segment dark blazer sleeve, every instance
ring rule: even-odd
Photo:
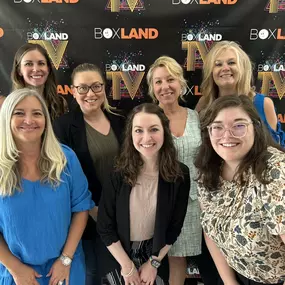
[[[183,164],[181,164],[181,169],[183,173],[184,177],[184,180],[181,178],[176,182],[177,192],[176,198],[171,220],[166,233],[166,244],[173,244],[177,239],[180,234],[184,221],[184,220],[187,210],[189,196],[190,186],[190,179],[189,170],[187,166]]]
[[[116,197],[118,189],[120,186],[120,179],[119,174],[115,172],[116,173],[112,173],[110,178],[104,185],[99,205],[97,223],[97,230],[103,242],[106,246],[110,246],[111,244],[116,242],[120,239],[117,231],[116,212]]]

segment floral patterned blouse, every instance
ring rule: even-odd
[[[228,263],[233,269],[247,278],[261,283],[272,284],[285,280],[285,245],[280,236],[285,234],[285,153],[269,146],[268,151],[272,154],[268,161],[268,178],[272,181],[266,185],[260,183],[255,177],[250,169],[246,181],[246,185],[241,187],[234,181],[230,182],[226,181],[221,178],[221,185],[219,190],[212,192],[207,191],[199,180],[198,186],[200,202],[203,208],[201,219],[202,226],[206,234],[213,240],[223,253]]]

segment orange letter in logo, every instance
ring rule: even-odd
[[[284,36],[281,35],[282,31],[280,28],[277,30],[277,39],[280,40],[285,40],[285,36],[283,35]]]

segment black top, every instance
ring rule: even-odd
[[[93,201],[98,205],[101,195],[102,190],[102,186],[99,180],[96,176],[96,172],[94,168],[93,162],[89,151],[87,142],[86,133],[85,123],[82,112],[79,105],[75,110],[63,115],[55,120],[53,124],[53,128],[56,135],[60,142],[68,146],[73,149],[77,156],[81,164],[83,171],[87,178]],[[104,113],[110,122],[111,127],[116,135],[119,145],[121,145],[122,141],[122,137],[124,125],[124,117],[112,114],[104,110]],[[92,218],[89,218],[88,224],[84,236],[85,239],[89,239],[92,231],[93,238],[96,233],[95,232],[96,225]]]
[[[190,177],[188,167],[181,163],[181,168],[184,174],[184,179],[180,178],[175,182],[172,183],[164,181],[159,175],[158,188],[157,204],[153,242],[153,255],[158,255],[159,251],[166,245],[171,245],[176,241],[181,231],[186,213],[190,188]],[[130,213],[129,202],[132,186],[125,182],[121,173],[115,172],[111,174],[110,180],[106,183],[99,206],[97,226],[97,230],[106,246],[108,246],[120,240],[123,247],[127,254],[130,254]],[[109,271],[113,270],[110,267]]]

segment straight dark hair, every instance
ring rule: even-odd
[[[251,166],[252,172],[260,183],[265,184],[271,183],[267,178],[267,162],[271,155],[267,150],[268,146],[272,146],[284,152],[284,150],[274,141],[261,120],[255,107],[249,97],[245,95],[227,95],[219,98],[215,100],[201,117],[201,137],[202,141],[196,158],[194,163],[198,171],[198,180],[201,181],[208,191],[214,191],[218,189],[219,185],[219,179],[223,160],[215,151],[212,146],[207,126],[211,124],[222,110],[229,108],[241,108],[250,118],[253,123],[254,133],[254,143],[251,149],[243,159],[240,164],[234,178],[243,186],[246,182],[244,178]]]
[[[139,152],[134,147],[132,136],[133,120],[136,114],[141,113],[153,114],[158,116],[161,122],[164,132],[164,141],[158,156],[158,166],[159,172],[163,179],[168,182],[175,182],[180,177],[184,177],[177,158],[177,154],[169,127],[169,121],[162,109],[155,104],[149,103],[145,103],[135,107],[129,115],[125,128],[124,135],[124,139],[121,152],[116,161],[116,170],[122,173],[125,181],[134,187],[138,176],[143,166],[144,162]]]

